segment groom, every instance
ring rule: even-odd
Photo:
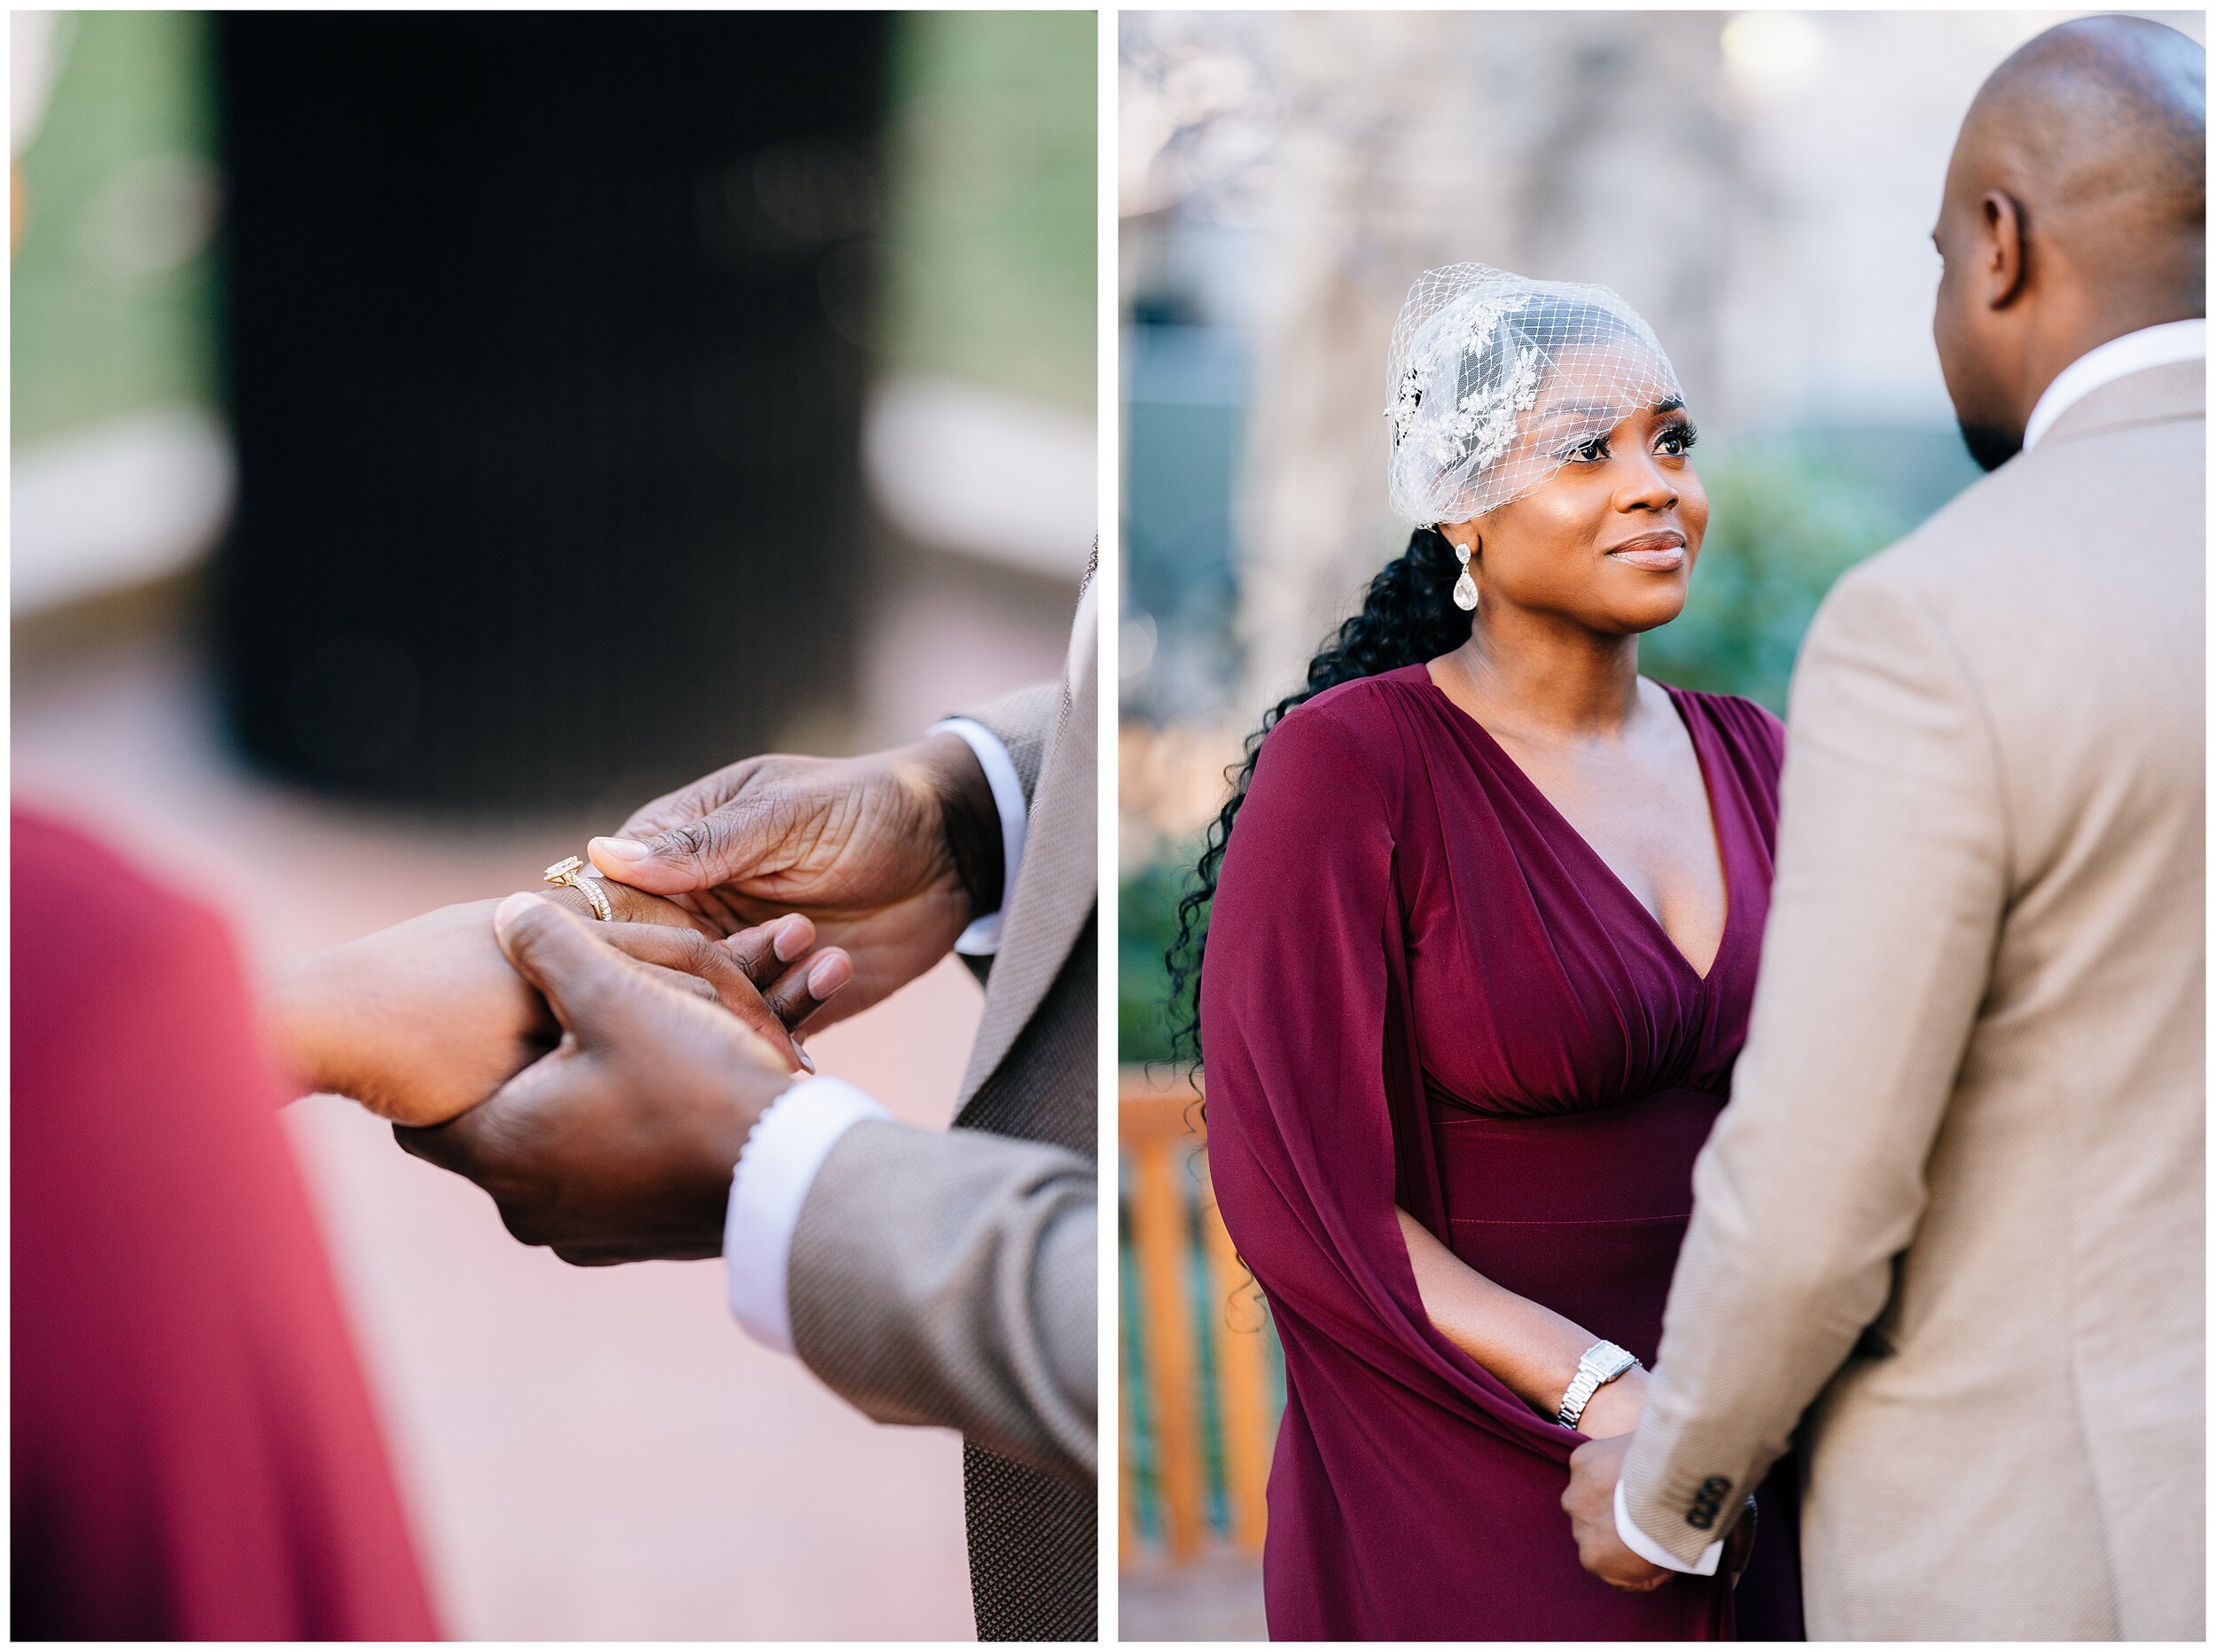
[[[1733,1096],[1696,1169],[1696,1211],[1675,1274],[1658,1364],[1637,1432],[1581,1446],[1564,1499],[1587,1569],[1621,1589],[1659,1587],[1676,1571],[1712,1572],[1747,1492],[1799,1431],[1808,1478],[1800,1532],[1810,1639],[2200,1638],[2203,1633],[2204,51],[2180,33],[2147,21],[2107,16],[2055,27],[2016,52],[1981,88],[1958,137],[1934,238],[1944,260],[1933,334],[1966,441],[1991,476],[1837,586],[1812,627],[1797,670],[1764,966]]]

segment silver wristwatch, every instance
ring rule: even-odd
[[[1616,1344],[1602,1339],[1586,1351],[1580,1360],[1578,1368],[1561,1401],[1557,1420],[1563,1427],[1576,1428],[1589,1401],[1599,1388],[1640,1363],[1634,1354]]]

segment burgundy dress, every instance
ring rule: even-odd
[[[1725,1579],[1682,1577],[1643,1596],[1616,1593],[1583,1571],[1559,1500],[1580,1434],[1543,1418],[1428,1323],[1393,1211],[1397,1202],[1488,1278],[1654,1361],[1672,1269],[1691,1209],[1691,1165],[1724,1102],[1745,1031],[1772,873],[1783,726],[1749,701],[1671,690],[1704,769],[1727,885],[1726,929],[1705,977],[1483,728],[1449,700],[1419,665],[1332,689],[1290,713],[1268,738],[1226,855],[1209,928],[1202,1001],[1210,1167],[1224,1221],[1268,1297],[1286,1356],[1287,1399],[1270,1479],[1265,1587],[1272,1637],[1302,1639],[1799,1639],[1797,1516],[1789,1467],[1764,1484],[1756,1555],[1736,1594]]]
[[[12,822],[12,1631],[22,1640],[422,1640],[439,1633],[378,1428],[302,1180],[276,1114],[290,1093],[262,1058],[234,949],[222,924],[73,830],[17,810]]]

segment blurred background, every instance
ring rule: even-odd
[[[12,14],[12,722],[17,798],[89,829],[229,916],[257,970],[444,903],[518,889],[659,791],[756,750],[847,752],[910,737],[932,719],[1059,670],[1095,524],[1096,24],[1091,13],[246,14]],[[473,1639],[970,1636],[957,1440],[874,1426],[730,1323],[718,1264],[577,1271],[510,1241],[483,1194],[395,1151],[386,1126],[334,1097],[288,1110],[447,1630]],[[918,1122],[948,1118],[980,994],[951,961],[874,1013],[811,1040],[812,1054]]]
[[[1747,695],[1782,713],[1793,657],[1814,608],[1838,574],[1919,521],[1977,475],[1956,432],[1929,332],[1939,261],[1928,238],[1955,131],[1978,84],[2017,44],[2078,12],[1125,12],[1120,19],[1119,204],[1123,417],[1120,930],[1125,1243],[1122,1633],[1135,1639],[1260,1637],[1260,1492],[1282,1384],[1263,1311],[1228,1252],[1206,1196],[1193,1091],[1172,1068],[1162,960],[1178,896],[1244,740],[1406,538],[1384,497],[1385,357],[1393,315],[1422,269],[1471,259],[1540,278],[1606,283],[1648,318],[1672,356],[1703,434],[1697,464],[1713,501],[1711,525],[1685,615],[1642,641],[1642,669],[1680,685]],[[2146,12],[2203,41],[2203,13]]]

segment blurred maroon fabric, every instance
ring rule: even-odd
[[[223,926],[72,830],[17,811],[13,814],[12,1412],[12,1628],[15,1638],[430,1639],[438,1632],[304,1186],[275,1112],[287,1094],[260,1055],[238,960]]]
[[[1227,1228],[1267,1293],[1285,1353],[1287,1399],[1270,1478],[1264,1594],[1274,1639],[1799,1639],[1798,1560],[1791,1460],[1762,1487],[1760,1539],[1736,1598],[1726,1578],[1676,1578],[1647,1595],[1619,1594],[1583,1571],[1560,1500],[1580,1433],[1546,1419],[1430,1325],[1393,1212],[1396,1202],[1482,1274],[1653,1360],[1673,1266],[1691,1207],[1691,1164],[1725,1101],[1747,1022],[1772,872],[1783,728],[1749,701],[1672,690],[1705,775],[1728,887],[1726,931],[1705,976],[1483,728],[1452,703],[1418,665],[1334,688],[1293,711],[1268,736],[1229,846],[1209,922],[1202,1000],[1210,1173]]]

